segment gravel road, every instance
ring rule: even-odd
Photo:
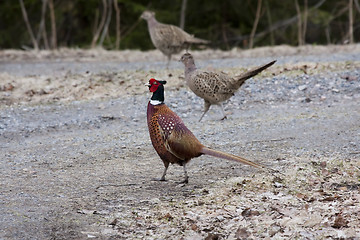
[[[54,77],[74,79],[88,71],[95,75],[116,72],[112,82],[117,96],[38,102],[13,100],[0,108],[0,227],[0,239],[205,239],[291,238],[310,239],[333,238],[356,239],[360,238],[360,66],[360,54],[356,45],[356,51],[343,51],[318,54],[300,52],[287,56],[277,56],[278,61],[273,71],[251,79],[224,105],[229,118],[221,122],[220,109],[213,105],[202,122],[198,122],[204,103],[182,84],[182,66],[174,61],[170,69],[164,70],[165,59],[153,62],[141,61],[141,56],[134,62],[94,61],[54,61],[23,59],[0,63],[0,72],[5,74],[0,83],[0,90],[10,78],[15,88],[17,77],[48,78]],[[174,80],[165,88],[167,105],[178,114],[204,145],[248,158],[277,170],[282,174],[273,175],[250,167],[205,156],[192,160],[188,166],[189,184],[180,186],[177,182],[183,178],[182,167],[170,166],[166,182],[151,181],[161,176],[163,165],[153,149],[148,134],[146,123],[146,105],[151,94],[140,84],[152,74]],[[236,66],[249,67],[272,60],[274,56],[266,55],[240,59],[233,53],[232,57],[206,59],[206,53],[202,59],[197,51],[199,66],[205,68],[218,68],[231,73]],[[121,77],[127,73],[141,77],[122,83]],[[0,99],[10,98],[13,91],[2,88]],[[96,89],[106,86],[107,82],[103,80]]]

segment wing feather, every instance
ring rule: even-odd
[[[194,157],[201,155],[200,150],[202,148],[202,144],[198,140],[192,133],[185,125],[181,119],[177,115],[169,114],[163,114],[162,112],[158,119],[159,132],[163,139],[165,147],[167,150],[180,159],[184,160],[188,160]]]

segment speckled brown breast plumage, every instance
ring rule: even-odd
[[[171,110],[164,104],[156,105],[152,105],[149,101],[147,115],[149,132],[152,143],[156,151],[164,163],[165,167],[170,163],[175,163],[181,165],[181,166],[185,164],[192,158],[200,156],[200,150],[202,146],[201,144],[192,133],[184,124],[182,120]],[[196,148],[193,146],[199,146]]]

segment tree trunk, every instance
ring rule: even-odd
[[[51,33],[52,31],[51,40],[51,45],[52,49],[57,49],[57,40],[56,25],[56,21],[54,7],[53,0],[49,0],[49,5],[48,3],[50,12],[51,26]]]
[[[295,5],[297,13],[297,17],[298,29],[298,44],[299,46],[303,45],[302,38],[302,20],[300,7],[298,1],[299,0],[295,0]]]
[[[266,7],[267,17],[268,19],[269,29],[272,29],[272,21],[271,14],[268,1],[265,1]],[[270,42],[271,46],[275,45],[275,43],[274,34],[272,30],[270,30]]]
[[[226,26],[224,21],[222,21],[221,28],[221,32],[224,44],[226,45],[226,49],[229,50],[230,48],[227,37],[226,30]]]
[[[221,26],[220,24],[222,38],[227,50],[231,49],[230,48],[227,35],[226,26],[227,21],[226,17],[228,14],[228,8],[225,1],[223,1],[221,7]]]
[[[181,12],[180,17],[180,28],[183,29],[184,29],[185,23],[186,8],[187,6],[187,0],[182,0]]]
[[[101,32],[105,23],[106,18],[107,14],[107,0],[102,0],[103,6],[103,11],[101,19],[100,24],[96,30],[96,31],[93,37],[91,44],[91,48],[94,48]]]
[[[116,50],[119,50],[120,46],[121,31],[120,24],[120,8],[119,8],[117,0],[114,0],[114,7],[116,15],[116,37],[115,46]]]
[[[41,19],[39,26],[39,30],[38,31],[36,40],[38,44],[39,45],[40,45],[40,41],[42,36],[44,36],[43,31],[44,33],[45,23],[45,18],[47,6],[47,0],[42,0],[42,4]],[[48,49],[48,44],[46,44],[47,40],[48,39],[44,39],[45,50],[46,49]]]
[[[308,12],[308,0],[304,0],[304,10],[302,26],[302,44],[306,44],[306,34],[307,28]]]
[[[112,0],[108,0],[108,5],[107,3],[108,8],[106,20],[102,33],[100,39],[98,46],[102,46],[106,35],[107,35],[108,32],[108,28],[111,20],[112,14],[112,3],[111,5]]]
[[[256,15],[253,27],[250,35],[249,46],[250,49],[253,48],[254,38],[256,31],[257,27],[260,17],[261,10],[262,0],[258,0],[257,6]]]
[[[31,39],[32,40],[33,46],[35,50],[39,50],[38,44],[35,38],[31,27],[29,22],[28,17],[24,4],[23,0],[19,0],[23,16],[25,23]]]
[[[360,5],[358,0],[355,0],[355,5],[359,13],[360,13]]]
[[[325,33],[327,41],[327,44],[331,44],[330,30],[330,26],[329,23],[325,29]]]
[[[327,25],[330,26],[330,23],[335,19],[341,16],[347,12],[348,10],[349,12],[348,6],[349,8],[348,3],[346,6],[341,9],[336,13],[332,14],[331,18],[328,20]],[[340,41],[344,42],[349,41],[349,31],[347,30],[345,30],[345,36],[342,30],[342,33],[337,33],[337,35],[341,35],[342,36],[342,40]]]
[[[44,28],[42,32],[42,37],[44,41],[45,50],[46,48],[47,50],[50,49],[50,45],[49,45],[47,33],[46,28]]]
[[[353,26],[353,0],[349,0],[349,40],[350,44],[353,44],[354,43]]]
[[[94,24],[92,30],[92,35],[94,36],[97,30],[97,27],[99,23],[99,11],[98,7],[95,11]]]

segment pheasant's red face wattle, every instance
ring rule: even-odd
[[[156,91],[158,88],[160,84],[158,81],[153,78],[152,77],[149,81],[150,86],[149,87],[150,92],[156,92]]]

